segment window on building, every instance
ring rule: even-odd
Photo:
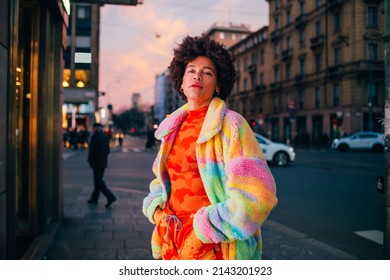
[[[291,37],[292,36],[287,36],[286,39],[286,46],[287,50],[291,49],[292,48]]]
[[[288,10],[286,12],[286,23],[287,25],[291,24],[291,12],[292,11]]]
[[[260,78],[259,76],[260,82],[259,80],[261,86],[262,85],[264,84],[264,73],[260,73]]]
[[[336,107],[340,105],[340,84],[338,83],[334,83],[333,86],[333,106]]]
[[[341,31],[341,13],[340,11],[336,11],[333,16],[333,28],[334,26],[333,31],[335,32],[337,32]]]
[[[378,45],[375,43],[369,43],[368,46],[368,59],[373,61],[377,61],[378,59]]]
[[[78,5],[77,6],[77,16],[75,16],[79,19],[90,19],[91,15],[91,8],[90,6]]]
[[[302,16],[305,12],[305,3],[306,2],[302,1],[300,3],[300,13]]]
[[[316,8],[319,8],[321,5],[321,1],[323,0],[315,0]]]
[[[75,70],[75,78],[76,86],[79,87],[85,87],[90,85],[90,70],[82,69],[84,70],[77,69],[79,70]]]
[[[334,50],[334,62],[335,66],[340,65],[341,63],[341,48],[339,47],[335,47]]]
[[[257,56],[256,52],[253,52],[251,56],[252,61],[252,65],[256,65],[257,63]]]
[[[277,41],[274,45],[274,55],[275,57],[279,57],[280,53],[280,46],[278,42]]]
[[[76,47],[79,48],[90,48],[91,46],[91,37],[89,36],[76,36]]]
[[[287,80],[291,78],[291,63],[287,63],[286,66],[286,78]]]
[[[253,115],[256,113],[256,106],[257,108],[256,102],[257,100],[255,99],[251,101],[250,102],[250,114]]]
[[[275,8],[277,11],[280,7],[280,0],[276,0],[274,1],[275,3]]]
[[[246,78],[244,78],[243,83],[244,89],[242,89],[246,92],[248,89],[248,79]]]
[[[300,74],[303,75],[305,74],[305,57],[301,57],[300,59],[299,57],[300,67]]]
[[[320,106],[320,87],[315,87],[314,106],[315,108],[319,108]]]
[[[369,83],[368,91],[369,89],[368,96],[368,103],[371,103],[372,106],[376,106],[379,105],[378,102],[378,84],[375,82],[374,82]]]
[[[262,113],[263,111],[263,96],[259,96],[258,99],[258,113]]]
[[[298,109],[303,110],[304,108],[305,98],[305,94],[304,90],[300,90],[298,94],[299,101],[298,102]]]
[[[63,83],[62,83],[64,88],[68,87],[70,86],[71,70],[69,69],[64,69],[63,74]]]
[[[299,32],[299,43],[301,47],[304,46],[305,42],[305,38],[307,36],[305,36],[306,34],[304,29],[301,29]]]
[[[263,65],[265,61],[264,54],[264,50],[260,50],[260,64]]]
[[[278,17],[274,17],[274,22],[275,30],[279,29],[279,18]]]
[[[251,77],[251,89],[254,90],[256,86],[256,77],[257,76],[253,75]]]
[[[322,57],[321,53],[317,53],[315,56],[315,66],[316,72],[320,72],[321,70],[322,61]]]
[[[278,96],[275,96],[273,102],[274,100],[273,105],[273,109],[274,113],[277,113],[278,111],[279,104],[279,100]]]
[[[279,82],[279,67],[274,67],[274,82]]]
[[[225,37],[225,33],[224,32],[220,32],[219,35],[219,36],[220,39],[224,39]]]
[[[315,33],[317,37],[320,35],[321,35],[321,22],[319,19],[317,22],[316,20],[315,27]]]
[[[373,6],[369,7],[368,6],[367,13],[367,26],[372,28],[373,27],[378,27],[378,11],[377,7],[371,7]]]

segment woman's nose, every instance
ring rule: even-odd
[[[202,78],[200,74],[201,73],[195,73],[195,75],[193,77],[194,80],[201,80]]]

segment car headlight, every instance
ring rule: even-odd
[[[294,151],[293,147],[289,147],[289,152],[291,153],[295,152]]]

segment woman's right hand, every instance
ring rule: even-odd
[[[159,207],[157,207],[154,213],[153,218],[156,225],[158,225],[160,222],[162,218],[163,214],[163,212],[161,208]]]

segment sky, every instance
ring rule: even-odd
[[[99,106],[104,106],[112,103],[114,113],[119,113],[131,107],[131,98],[134,92],[141,95],[140,105],[149,109],[154,102],[154,92],[155,78],[166,70],[173,56],[173,50],[182,40],[187,35],[196,36],[207,30],[217,22],[249,25],[251,31],[255,31],[268,24],[268,2],[264,0],[198,0],[194,1],[174,0],[143,0],[143,5],[132,6],[110,5],[105,5],[101,8],[99,70],[99,91],[104,91],[106,96],[99,98]]]

